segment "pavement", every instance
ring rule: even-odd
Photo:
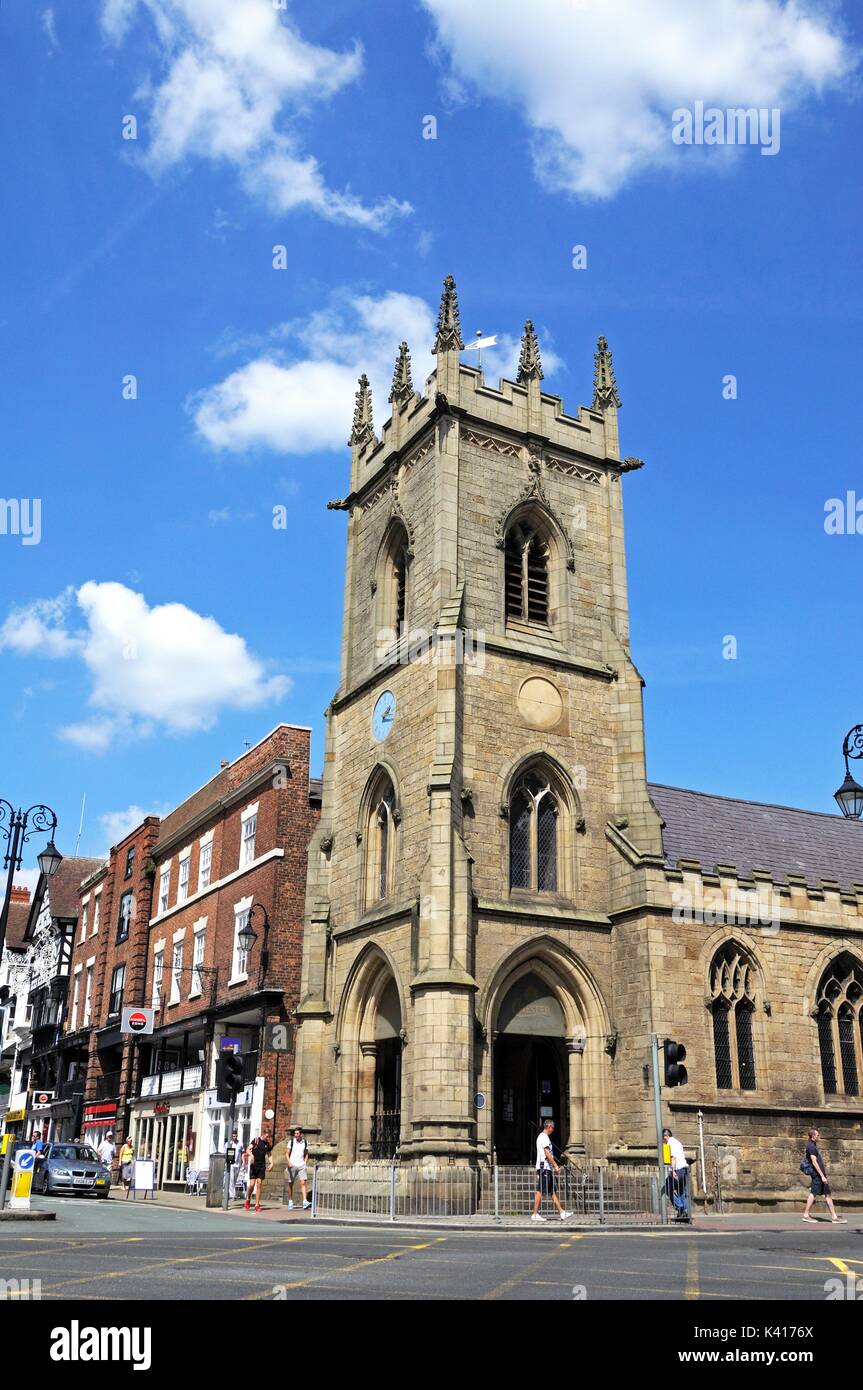
[[[576,1216],[563,1223],[564,1229],[600,1232],[604,1230],[666,1230],[679,1233],[688,1229],[703,1232],[778,1232],[816,1231],[816,1227],[802,1223],[802,1204],[799,1212],[755,1212],[695,1214],[690,1227],[671,1221],[665,1229],[657,1223],[614,1216],[609,1223],[601,1225],[596,1218],[581,1222]],[[394,1226],[409,1229],[437,1229],[503,1231],[525,1230],[532,1236],[540,1235],[548,1229],[559,1231],[561,1224],[558,1219],[550,1216],[544,1225],[530,1222],[527,1217],[422,1217],[401,1218],[395,1223],[367,1217],[340,1217],[329,1215],[314,1218],[314,1226],[331,1225],[373,1228]],[[160,1192],[155,1200],[161,1207],[243,1218],[254,1223],[305,1224],[312,1222],[311,1212],[296,1208],[292,1211],[277,1203],[265,1203],[260,1212],[246,1211],[242,1202],[231,1203],[227,1213],[218,1208],[207,1208],[203,1198],[170,1192]],[[842,1225],[834,1226],[827,1215],[816,1210],[813,1214],[820,1227],[841,1231]],[[863,1214],[839,1213],[845,1215],[848,1228],[863,1227]]]
[[[559,1222],[498,1230],[410,1229],[400,1225],[324,1225],[275,1205],[256,1215],[239,1208],[226,1213],[172,1196],[170,1202],[36,1197],[34,1206],[57,1214],[53,1226],[0,1228],[0,1282],[38,1280],[40,1300],[233,1301],[335,1300],[480,1301],[685,1300],[748,1304],[779,1299],[818,1301],[855,1299],[858,1275],[863,1292],[863,1219],[842,1226],[783,1226],[787,1219],[770,1214],[738,1229],[740,1219],[704,1218],[712,1224],[665,1228],[578,1230]]]

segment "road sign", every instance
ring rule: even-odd
[[[286,1023],[272,1023],[265,1025],[264,1034],[264,1045],[265,1051],[279,1053],[291,1053],[293,1049],[293,1025]]]
[[[14,1169],[9,1204],[11,1208],[19,1210],[29,1210],[33,1175],[37,1154],[32,1148],[18,1151],[14,1158]]]
[[[122,1009],[121,1024],[121,1034],[148,1035],[153,1033],[154,1027],[154,1011],[152,1007],[146,1006],[127,1006]]]

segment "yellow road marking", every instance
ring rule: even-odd
[[[172,1258],[149,1264],[135,1266],[127,1270],[119,1270],[96,1273],[73,1279],[68,1279],[46,1286],[42,1294],[78,1284],[138,1275],[169,1267],[199,1262],[225,1256],[227,1251],[223,1248],[206,1254]],[[304,1236],[294,1236],[273,1240],[268,1240],[246,1249],[265,1249],[285,1243],[291,1243],[304,1240]]]
[[[370,1257],[344,1266],[322,1270],[303,1279],[286,1283],[279,1283],[276,1287],[285,1291],[301,1288],[326,1278],[331,1279],[339,1275],[352,1273],[356,1271],[379,1263],[390,1262],[406,1254],[427,1249],[446,1242],[449,1237],[439,1237],[432,1241],[403,1246],[399,1249],[380,1256]],[[242,1301],[258,1301],[272,1296],[271,1291],[246,1295]]]

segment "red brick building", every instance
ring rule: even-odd
[[[159,818],[150,817],[111,849],[108,860],[97,865],[79,886],[80,903],[72,946],[66,1007],[66,1024],[61,1044],[65,1076],[78,1079],[84,1107],[78,1126],[90,1141],[97,1144],[109,1128],[119,1143],[126,1135],[126,1099],[132,1087],[133,1049],[120,1033],[120,1017],[123,1003],[138,1000],[144,990],[152,890],[151,858],[159,831]]]
[[[245,1060],[245,1088],[238,1099],[237,1119],[245,1139],[260,1127],[282,1140],[291,1118],[293,1057],[268,1054],[260,1046],[263,1023],[287,1020],[299,999],[307,847],[319,813],[320,784],[309,780],[309,729],[282,725],[229,765],[161,821],[148,820],[114,849],[106,868],[85,882],[82,896],[100,897],[107,930],[103,955],[88,966],[94,954],[79,931],[72,971],[94,969],[97,982],[88,1064],[84,1127],[91,1138],[112,1123],[115,1137],[130,1134],[138,1155],[155,1158],[158,1186],[181,1184],[189,1167],[206,1170],[210,1155],[225,1146],[228,1109],[215,1101],[215,1070],[223,1038],[236,1039]],[[128,1039],[119,1034],[122,1005],[151,1005],[155,1010],[153,1035]],[[257,936],[250,951],[243,951],[239,934],[248,923]]]

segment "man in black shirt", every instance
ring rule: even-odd
[[[249,1210],[253,1194],[255,1199],[255,1211],[261,1211],[260,1200],[261,1184],[272,1164],[270,1156],[272,1148],[268,1135],[255,1135],[246,1151],[246,1160],[249,1165],[249,1185],[245,1202],[245,1208]]]
[[[832,1222],[838,1224],[847,1224],[846,1219],[837,1216],[833,1202],[830,1185],[827,1180],[826,1167],[818,1148],[819,1130],[810,1128],[806,1148],[806,1159],[810,1165],[811,1175],[811,1184],[804,1214],[802,1219],[811,1224],[818,1224],[810,1213],[816,1197],[824,1196],[831,1215]]]

